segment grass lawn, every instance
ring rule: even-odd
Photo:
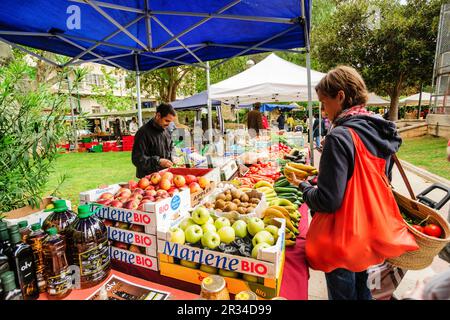
[[[428,135],[421,137],[404,139],[398,154],[399,158],[435,174],[450,180],[450,164],[447,160],[447,156],[446,151],[448,142],[445,138],[429,136]]]
[[[102,153],[75,153],[61,154],[55,164],[54,171],[50,177],[46,187],[46,194],[50,194],[57,187],[61,176],[65,174],[66,178],[58,191],[58,195],[65,199],[69,199],[73,204],[78,205],[80,192],[96,188],[102,184],[112,184],[120,182],[126,182],[133,178],[137,180],[135,176],[135,168],[131,161],[131,152],[106,152]]]

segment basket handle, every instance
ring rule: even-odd
[[[394,154],[393,153],[392,158],[397,166],[402,177],[409,192],[410,196],[412,200],[416,200],[413,190],[406,175],[404,170],[399,160],[396,155],[397,154]]]

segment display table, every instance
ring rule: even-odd
[[[192,300],[198,298],[198,294],[194,294],[189,292],[182,291],[177,289],[156,283],[148,281],[120,272],[116,270],[112,270],[111,274],[129,281],[136,284],[162,291],[168,292],[170,293],[169,300]],[[102,286],[109,278],[109,276],[105,281],[93,287],[88,289],[78,290],[73,290],[67,297],[61,300],[84,300],[87,298]],[[40,295],[39,300],[48,300],[46,293]]]
[[[287,298],[289,300],[308,300],[308,288],[309,270],[305,258],[305,239],[308,228],[308,208],[305,203],[298,209],[302,216],[299,223],[299,234],[297,238],[297,242],[295,246],[286,248],[284,271],[282,281],[280,292],[280,296]],[[112,260],[112,265],[114,269],[157,283],[182,290],[190,292],[196,295],[200,295],[200,288],[198,285],[168,277],[162,276],[158,272],[143,268],[138,266],[134,266],[117,260]]]

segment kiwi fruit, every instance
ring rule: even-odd
[[[260,201],[260,199],[258,198],[251,198],[250,201],[250,203],[254,204],[258,204]]]
[[[205,207],[209,209],[213,208],[213,204],[208,202],[208,203],[205,204]]]
[[[245,203],[249,201],[249,198],[247,194],[243,193],[240,198],[241,202]]]
[[[237,210],[239,214],[246,214],[247,213],[246,208],[241,207],[240,206]]]
[[[226,199],[226,195],[222,193],[221,192],[218,196],[217,194],[216,200],[225,200]]]
[[[229,207],[232,209],[229,211],[236,211],[238,209],[238,205],[235,203],[231,202],[229,205]]]
[[[219,212],[223,212],[222,209],[215,209],[215,211]]]
[[[231,194],[234,200],[235,199],[239,199],[240,195],[239,191],[237,189],[233,189],[231,192]]]
[[[232,202],[239,206],[241,202],[239,199],[236,199],[232,200]]]
[[[216,201],[215,204],[215,209],[223,209],[225,206],[225,202],[221,199],[220,199]]]
[[[223,209],[224,212],[228,212],[232,211],[232,208],[230,204],[228,202],[228,205],[227,203]]]
[[[233,199],[231,194],[227,194],[225,198],[226,201],[231,201]]]

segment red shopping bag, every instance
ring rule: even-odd
[[[353,176],[348,182],[341,207],[334,213],[326,213],[316,212],[312,220],[306,239],[306,256],[311,268],[327,272],[340,268],[356,272],[367,270],[371,266],[382,263],[386,258],[401,256],[404,252],[415,250],[419,248],[412,234],[410,234],[402,217],[391,190],[385,172],[385,160],[377,157],[368,152],[358,135],[353,130],[349,128],[355,147],[355,159]]]

